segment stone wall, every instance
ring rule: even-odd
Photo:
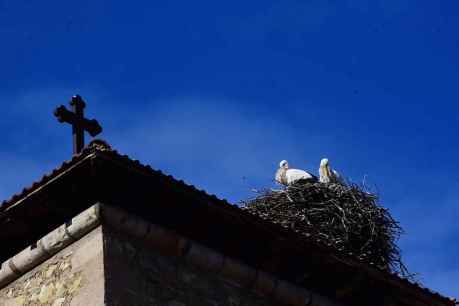
[[[144,306],[148,305],[175,306],[189,306],[193,305],[206,306],[239,306],[248,305],[255,306],[262,305],[266,306],[273,305],[267,297],[256,296],[250,288],[244,288],[237,284],[196,268],[175,257],[164,257],[153,250],[120,234],[105,228],[104,233],[106,257],[106,297],[107,305],[120,306]]]
[[[59,252],[38,266],[21,277],[0,290],[0,306],[74,306],[78,305],[93,306],[103,306],[104,304],[103,246],[102,231],[100,226],[84,237]]]
[[[269,305],[300,306],[339,306],[335,303],[324,297],[263,272],[217,252],[166,229],[148,222],[117,208],[97,203],[37,241],[36,245],[29,246],[0,265],[0,306],[18,306],[22,305],[35,306],[99,306],[103,305],[134,306],[152,305],[171,306],[248,306]]]

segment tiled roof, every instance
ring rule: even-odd
[[[70,169],[86,158],[90,158],[92,153],[89,148],[85,148],[82,153],[73,156],[72,159],[64,161],[60,166],[45,174],[39,179],[35,181],[29,186],[24,188],[19,192],[12,195],[9,199],[3,200],[0,206],[0,213],[7,210],[9,208],[18,204],[29,195],[38,190],[43,186],[49,182],[57,178],[61,174]]]
[[[42,187],[55,180],[58,180],[60,176],[70,171],[81,163],[97,156],[110,159],[121,163],[127,167],[135,169],[144,173],[160,177],[174,187],[199,197],[203,197],[207,199],[209,203],[217,204],[222,214],[236,215],[249,221],[256,225],[264,227],[281,235],[287,240],[294,242],[302,241],[308,243],[313,243],[316,247],[347,264],[357,266],[373,276],[393,284],[399,286],[425,294],[438,301],[440,301],[445,305],[454,305],[458,304],[455,299],[445,297],[440,294],[422,286],[421,284],[411,281],[387,270],[377,267],[371,263],[357,257],[352,254],[344,254],[330,245],[327,245],[320,240],[313,237],[306,237],[288,230],[278,225],[270,223],[255,216],[224,200],[219,199],[214,195],[210,195],[202,190],[198,190],[195,186],[187,184],[181,180],[177,180],[172,176],[163,174],[162,172],[129,157],[121,154],[107,146],[96,142],[96,145],[90,145],[83,149],[81,153],[73,156],[70,160],[64,161],[61,165],[50,172],[44,175],[38,180],[3,202],[0,206],[0,217],[14,207],[19,205],[26,199],[35,193],[39,192]]]

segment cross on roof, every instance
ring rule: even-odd
[[[87,131],[90,135],[94,137],[102,132],[102,128],[97,121],[98,120],[93,119],[91,120],[84,118],[84,109],[86,105],[82,98],[78,95],[74,95],[71,99],[69,103],[72,107],[73,112],[66,109],[66,108],[63,104],[55,109],[54,114],[57,118],[59,122],[64,123],[68,123],[72,125],[73,143],[73,154],[77,154],[81,152],[84,147],[84,132]]]

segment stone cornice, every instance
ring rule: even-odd
[[[0,273],[0,288],[4,287],[46,260],[75,241],[81,238],[98,226],[103,224],[122,232],[142,241],[163,255],[180,257],[187,263],[231,281],[260,295],[270,297],[282,305],[303,306],[307,305],[314,306],[335,306],[339,305],[327,298],[294,285],[262,271],[257,270],[234,259],[224,255],[157,225],[152,224],[140,218],[115,207],[98,203],[76,216],[68,223],[62,225],[35,243],[1,264]]]
[[[1,264],[0,269],[0,289],[29,271],[72,243],[85,235],[100,224],[100,204],[96,204],[75,217],[69,222],[62,225],[45,236],[35,243]]]

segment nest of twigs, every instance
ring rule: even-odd
[[[282,190],[267,190],[259,192],[256,197],[242,202],[243,209],[264,219],[290,229],[296,232],[332,245],[337,249],[345,253],[350,253],[362,260],[369,262],[381,268],[400,273],[404,276],[410,277],[401,260],[400,251],[396,244],[402,230],[398,223],[392,218],[387,209],[378,205],[376,195],[355,184],[328,184],[300,181]]]

